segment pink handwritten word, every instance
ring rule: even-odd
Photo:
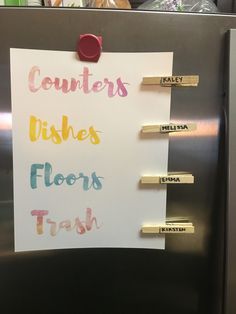
[[[128,92],[125,85],[130,85],[127,83],[123,82],[120,77],[113,82],[107,78],[93,82],[91,82],[91,78],[93,74],[89,72],[89,68],[85,67],[83,69],[83,73],[79,75],[80,79],[70,78],[70,79],[54,77],[53,78],[48,76],[44,77],[40,77],[40,68],[36,66],[33,66],[30,71],[28,77],[28,86],[30,91],[34,93],[38,92],[40,90],[46,90],[53,89],[57,91],[62,91],[62,93],[66,94],[70,92],[74,92],[80,90],[85,94],[94,93],[98,93],[104,90],[106,90],[108,97],[112,97],[116,96],[125,97],[128,95]]]
[[[86,216],[85,221],[81,221],[79,217],[76,217],[74,221],[66,220],[59,222],[53,221],[49,218],[45,221],[43,217],[49,215],[49,211],[45,210],[32,210],[31,213],[32,216],[36,216],[36,233],[40,235],[44,233],[45,222],[49,225],[50,225],[50,232],[51,236],[56,236],[60,230],[73,231],[71,230],[75,229],[77,233],[81,235],[86,233],[87,231],[91,231],[95,225],[96,229],[98,229],[101,227],[98,225],[96,217],[92,215],[92,209],[87,207],[86,212]]]

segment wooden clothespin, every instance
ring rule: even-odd
[[[142,226],[141,231],[144,234],[181,234],[186,233],[184,234],[190,233],[194,233],[195,229],[192,223],[185,219],[180,220],[182,219],[177,220],[173,218],[171,219],[167,219],[165,224],[150,225],[146,225]]]
[[[193,131],[197,129],[197,125],[192,123],[188,124],[176,124],[171,123],[171,124],[153,125],[148,125],[142,126],[142,133],[162,133],[179,132],[186,132]]]
[[[141,179],[141,183],[144,184],[193,184],[194,182],[194,177],[193,175],[189,173],[180,172],[176,172],[174,173],[170,173],[166,176],[142,176]]]
[[[142,82],[143,85],[159,85],[163,87],[173,87],[171,86],[180,87],[194,87],[198,86],[199,82],[199,76],[197,75],[190,75],[188,76],[173,76],[153,77],[143,77],[143,81]]]

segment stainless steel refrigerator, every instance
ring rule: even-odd
[[[189,74],[194,72],[201,77],[198,89],[172,89],[171,121],[190,121],[199,124],[199,132],[192,136],[170,136],[168,171],[184,170],[194,174],[197,180],[193,186],[168,186],[167,207],[167,217],[191,217],[196,229],[194,235],[166,235],[166,250],[118,249],[80,249],[14,253],[12,137],[11,129],[0,125],[0,306],[1,314],[20,313],[109,313],[218,314],[234,314],[236,310],[236,265],[234,229],[234,161],[235,149],[234,144],[235,88],[236,38],[235,33],[228,30],[236,28],[236,15],[219,15],[115,10],[7,8],[2,7],[0,13],[0,115],[11,114],[10,71],[10,58],[9,51],[10,47],[70,51],[75,51],[75,37],[80,34],[89,33],[100,34],[103,38],[103,50],[110,52],[174,52],[173,74]]]

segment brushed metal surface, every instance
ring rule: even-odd
[[[233,0],[218,0],[216,1],[215,1],[220,12],[226,12],[231,13],[229,12],[234,12],[234,7],[233,9],[235,1]]]
[[[236,185],[236,142],[235,138],[236,130],[236,29],[230,30],[229,39],[229,103],[227,115],[228,117],[228,201],[227,224],[227,257],[226,288],[226,302],[225,302],[227,314],[234,314],[236,311],[236,303],[235,299],[236,291],[236,249],[235,247],[236,231],[235,225],[236,221],[236,213],[235,209],[236,199],[235,189]]]
[[[225,213],[224,133],[224,83],[225,35],[228,29],[236,27],[236,17],[230,16],[172,13],[100,10],[9,8],[0,8],[0,201],[0,285],[1,307],[4,314],[20,312],[29,313],[76,313],[80,311],[86,313],[117,313],[209,314],[222,313],[222,304],[224,269]],[[93,33],[103,36],[103,51],[119,52],[174,51],[174,63],[173,74],[200,74],[200,84],[198,88],[173,89],[172,96],[171,122],[193,122],[198,124],[198,131],[192,135],[184,134],[170,135],[169,171],[189,171],[196,176],[196,184],[189,186],[173,186],[168,188],[167,216],[188,216],[196,227],[196,234],[190,235],[166,236],[166,250],[101,249],[65,250],[22,253],[15,254],[13,250],[13,199],[12,178],[11,113],[9,58],[9,47],[74,51],[77,38],[80,33]]]

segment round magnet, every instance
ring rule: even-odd
[[[85,35],[80,35],[80,38],[77,47],[77,52],[81,61],[85,61],[96,62],[98,61],[101,53],[102,47],[102,39],[100,36],[96,36],[92,34],[83,34]]]

